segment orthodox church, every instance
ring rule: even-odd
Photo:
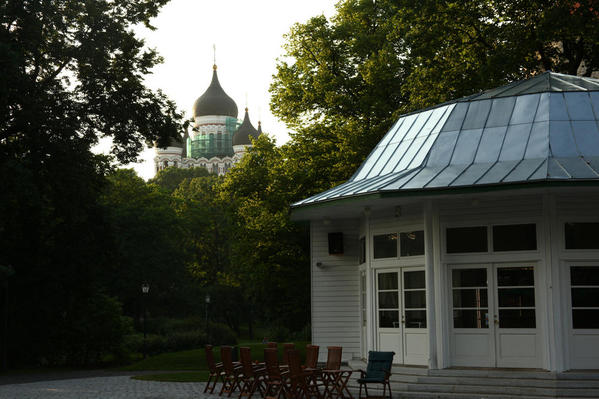
[[[252,144],[251,138],[255,139],[262,133],[260,121],[257,129],[251,124],[247,106],[243,121],[238,120],[238,109],[234,100],[226,94],[219,82],[217,74],[217,66],[214,65],[211,83],[204,93],[196,100],[193,106],[193,126],[191,130],[191,136],[187,130],[181,139],[173,139],[166,148],[155,148],[156,155],[154,159],[156,172],[171,166],[182,168],[203,167],[210,172],[223,176],[231,167],[241,159],[247,150]]]

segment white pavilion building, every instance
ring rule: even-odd
[[[312,339],[317,346],[342,345],[345,358],[352,367],[362,368],[369,350],[394,351],[394,388],[407,397],[509,398],[514,397],[599,397],[599,80],[547,72],[538,76],[400,117],[347,183],[293,204],[293,218],[310,221],[311,257]]]

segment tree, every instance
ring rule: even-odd
[[[67,0],[63,1],[9,0],[0,4],[0,77],[0,178],[5,186],[0,199],[0,264],[12,266],[15,272],[10,282],[9,321],[10,361],[14,364],[62,363],[69,361],[68,348],[72,343],[70,334],[80,316],[101,308],[103,312],[117,312],[119,308],[104,293],[105,288],[98,283],[103,270],[110,265],[112,244],[109,222],[99,199],[107,183],[105,176],[111,169],[111,160],[91,153],[91,147],[102,137],[112,137],[114,155],[119,162],[133,161],[146,141],[156,141],[163,146],[180,131],[180,118],[173,105],[162,93],[149,91],[143,84],[144,77],[160,59],[154,50],[144,49],[144,42],[135,37],[133,26],[143,23],[147,26],[166,0],[89,1]]]
[[[277,148],[274,141],[266,135],[261,135],[243,158],[225,177],[220,187],[220,200],[228,203],[231,211],[231,258],[230,262],[231,274],[235,277],[254,313],[262,315],[263,319],[269,323],[284,326],[293,331],[299,331],[309,320],[309,262],[307,232],[306,226],[296,224],[289,219],[289,204],[298,193],[290,188],[295,184],[294,175],[286,172],[285,151],[281,148]]]
[[[315,176],[312,180],[322,190],[348,179],[400,114],[412,111],[491,88],[547,70],[588,76],[599,70],[599,7],[594,0],[579,1],[525,0],[508,1],[500,0],[463,2],[426,0],[416,2],[407,0],[395,1],[344,0],[337,3],[337,13],[329,21],[323,16],[314,17],[305,23],[294,25],[286,38],[284,56],[278,61],[276,73],[270,89],[272,111],[295,130],[290,147],[291,164],[330,177],[328,182]]]
[[[210,175],[206,168],[200,167],[195,167],[186,169],[175,167],[169,167],[159,171],[154,178],[150,179],[147,183],[155,184],[170,193],[174,192],[182,181],[186,179],[192,179],[198,177],[205,177]]]
[[[187,308],[180,306],[187,301],[180,295],[186,291],[189,275],[186,268],[187,260],[185,248],[185,229],[182,221],[175,212],[175,200],[168,194],[163,192],[153,185],[147,184],[130,169],[120,169],[108,176],[109,183],[104,192],[101,201],[106,210],[107,220],[110,226],[111,260],[103,269],[99,279],[110,294],[119,298],[127,315],[137,318],[141,317],[140,299],[142,283],[147,282],[151,288],[148,306],[153,314],[166,316],[185,315]]]

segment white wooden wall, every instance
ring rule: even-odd
[[[321,220],[311,221],[311,279],[312,343],[320,346],[320,361],[326,361],[327,346],[343,346],[343,359],[347,360],[360,355],[360,322],[359,299],[359,272],[358,268],[359,256],[359,220],[335,220],[327,224]],[[343,232],[344,255],[328,255],[328,232]],[[321,262],[321,266],[316,265]]]

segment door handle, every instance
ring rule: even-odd
[[[499,321],[498,320],[497,315],[494,315],[494,323],[495,325],[499,325]]]

